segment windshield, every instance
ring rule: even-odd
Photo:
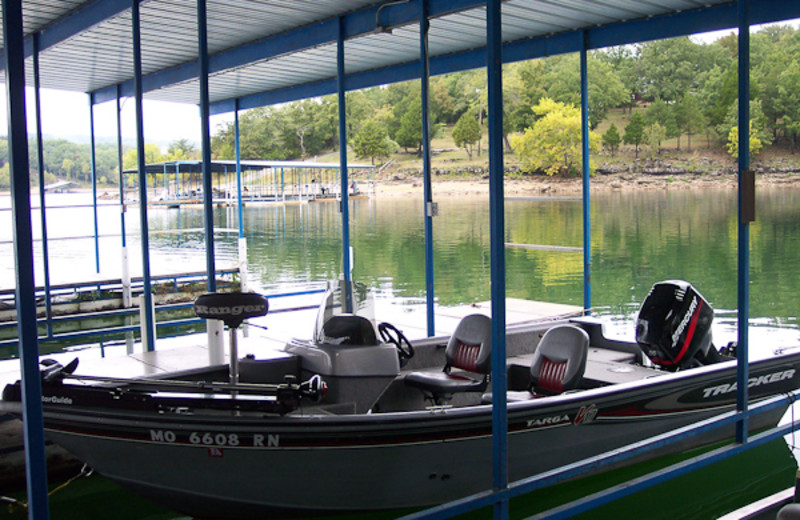
[[[374,296],[366,285],[350,281],[338,280],[329,282],[329,287],[318,310],[313,341],[318,344],[323,343],[327,340],[322,328],[332,317],[344,315],[356,315],[366,318],[375,328]]]

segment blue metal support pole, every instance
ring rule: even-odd
[[[149,236],[147,206],[147,176],[145,158],[145,147],[143,123],[143,100],[141,48],[140,13],[139,0],[132,0],[132,22],[134,69],[136,129],[137,153],[137,165],[139,181],[139,204],[143,286],[143,291],[140,305],[144,305],[143,311],[146,331],[145,350],[150,351],[155,350],[155,318],[152,305],[151,279],[149,253]]]
[[[94,107],[92,94],[88,94],[90,126],[90,163],[92,184],[94,237],[95,253],[95,261],[96,273],[100,273],[99,242],[98,215],[97,202],[97,181],[96,158],[95,133],[94,122]]]
[[[34,273],[34,264],[29,182],[30,178],[25,101],[25,77],[22,0],[4,0],[2,4],[4,49],[8,123],[8,154],[11,182],[16,284],[15,296],[18,315],[18,331],[21,372],[23,419],[28,505],[28,518],[37,520],[50,518],[47,494],[47,471],[44,447],[44,430],[37,330]]]
[[[429,107],[429,76],[428,31],[429,27],[428,14],[428,0],[421,0],[420,31],[421,92],[423,170],[425,209],[424,229],[425,251],[426,295],[427,323],[427,333],[430,338],[435,335],[434,310],[434,263],[433,232],[433,218],[435,214],[435,206],[433,200],[431,180],[430,120]]]
[[[39,191],[41,222],[43,269],[44,279],[45,301],[46,331],[48,339],[53,337],[52,319],[52,309],[50,279],[48,234],[47,229],[45,179],[41,110],[39,54],[39,33],[34,33],[33,38],[33,57],[34,91],[36,122],[37,157],[38,167]]]
[[[235,148],[236,165],[237,187],[238,215],[239,239],[244,238],[243,221],[242,183],[241,172],[240,136],[239,127],[239,117],[238,102],[236,102],[236,107],[234,113]]]
[[[501,0],[487,0],[487,60],[489,152],[490,214],[491,307],[492,313],[492,350],[491,354],[493,403],[492,410],[493,454],[493,482],[495,490],[505,490],[508,484],[507,453],[507,399],[506,360],[506,323],[504,193],[502,53]],[[503,499],[495,503],[494,514],[495,519],[508,519],[508,500]]]
[[[584,311],[589,315],[591,307],[591,230],[590,207],[590,165],[589,134],[588,83],[587,51],[588,45],[588,31],[583,32],[583,44],[580,54],[581,113],[582,129],[582,193],[583,215],[583,246],[584,264],[583,268],[584,290]]]
[[[211,160],[210,119],[209,105],[208,64],[207,19],[207,11],[206,0],[197,0],[197,17],[200,72],[199,70],[200,97],[201,141],[203,193],[207,270],[208,282],[207,286],[209,292],[216,292],[214,241],[213,204]]]
[[[121,211],[120,210],[121,222],[121,234],[122,248],[126,247],[126,233],[125,216],[127,207],[125,201],[125,181],[123,173],[123,146],[122,137],[121,114],[121,106],[120,102],[121,94],[121,88],[119,84],[117,85],[116,108],[117,142],[117,157],[119,177],[119,192]]]
[[[341,204],[340,209],[342,216],[342,265],[344,280],[348,281],[351,279],[350,252],[348,186],[347,155],[346,122],[345,74],[344,35],[344,18],[340,17],[338,26],[337,47],[337,81],[340,160],[341,190]]]
[[[750,89],[749,0],[738,0],[739,27],[738,48],[738,89],[739,103],[738,126],[739,130],[738,153],[738,308],[737,318],[738,334],[737,359],[737,408],[742,414],[736,430],[737,442],[747,442],[748,432],[748,413],[749,345],[749,223],[752,218],[744,208],[754,209],[755,186],[753,174],[750,170],[750,151],[749,147],[750,131],[750,114],[749,105]]]

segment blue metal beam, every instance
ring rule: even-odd
[[[88,97],[90,132],[90,163],[92,186],[92,201],[93,213],[94,235],[96,273],[100,273],[99,242],[98,215],[97,204],[97,179],[96,156],[94,116],[94,106],[91,93]]]
[[[583,45],[580,54],[581,115],[582,135],[582,194],[583,238],[583,275],[584,311],[589,314],[591,307],[591,229],[590,206],[590,161],[589,134],[590,130],[589,123],[588,92],[587,35],[584,31]]]
[[[42,249],[45,302],[46,329],[48,338],[53,336],[52,319],[52,307],[50,285],[49,252],[46,209],[44,161],[41,109],[41,93],[39,59],[39,46],[40,34],[33,34],[33,62],[34,84],[34,99],[36,123],[37,156],[38,168],[40,211],[42,241]]]
[[[434,298],[434,268],[433,227],[434,205],[432,191],[431,168],[430,129],[429,96],[429,75],[428,32],[429,27],[428,12],[428,0],[420,0],[420,59],[422,131],[423,172],[424,194],[424,232],[426,289],[427,333],[429,337],[435,336]]]
[[[451,518],[464,513],[489,506],[501,497],[512,499],[540,489],[580,477],[612,466],[616,466],[678,442],[691,442],[692,438],[725,427],[729,427],[739,421],[739,413],[732,411],[661,434],[602,454],[519,480],[509,484],[507,491],[484,491],[444,504],[403,516],[401,520],[440,519]],[[771,411],[795,403],[800,392],[796,390],[786,395],[776,396],[754,404],[748,414],[754,415]],[[782,436],[797,428],[797,422],[768,430],[752,438],[750,442],[742,445],[742,450],[757,446],[762,440],[762,436],[772,439]]]
[[[147,351],[155,351],[155,319],[153,310],[150,273],[149,250],[149,233],[147,203],[147,179],[145,155],[145,147],[143,123],[143,105],[141,47],[139,0],[131,0],[132,8],[132,33],[134,62],[135,100],[137,163],[139,182],[139,205],[143,284],[143,291],[140,305],[144,305],[145,326],[147,331],[145,347]]]
[[[206,253],[206,264],[208,276],[207,287],[209,292],[216,292],[214,233],[213,210],[212,174],[211,167],[211,150],[208,76],[209,72],[209,63],[207,33],[207,11],[206,0],[197,0],[198,52],[199,60],[200,106],[202,169],[203,195]]]
[[[121,97],[119,93],[119,89],[117,89],[117,95],[115,99],[116,115],[117,145],[117,158],[119,177],[119,192],[121,211],[120,210],[121,224],[121,244],[124,249],[126,246],[126,232],[125,217],[127,206],[125,202],[125,181],[123,171],[123,149],[121,119]]]
[[[738,48],[738,101],[739,105],[738,122],[739,133],[738,147],[738,227],[737,326],[738,330],[737,361],[737,409],[746,413],[748,406],[749,353],[749,271],[750,267],[749,248],[749,223],[744,212],[745,204],[754,204],[755,183],[749,184],[750,151],[749,147],[750,99],[750,39],[749,35],[750,17],[750,0],[738,0],[739,27]],[[748,429],[747,415],[743,413],[741,421],[737,423],[737,442],[746,442]]]
[[[237,187],[237,198],[238,220],[238,235],[240,239],[244,238],[243,215],[242,187],[241,168],[240,138],[239,125],[239,116],[238,101],[234,114],[235,149]]]
[[[44,424],[41,397],[41,384],[39,370],[39,354],[37,332],[32,229],[30,199],[30,172],[25,103],[25,73],[22,25],[23,17],[21,0],[4,0],[2,4],[4,52],[7,65],[6,82],[8,119],[8,156],[11,180],[16,287],[15,294],[18,313],[18,332],[21,373],[24,438],[29,519],[46,520],[49,516],[47,490],[47,471],[44,447]]]
[[[345,20],[343,16],[339,21],[339,28],[337,40],[337,79],[338,115],[339,131],[341,198],[340,205],[342,228],[342,263],[344,281],[351,281],[350,248],[349,221],[349,203],[347,157],[346,118],[345,73],[345,56],[344,52],[345,28]],[[346,298],[348,306],[351,299]],[[346,312],[354,312],[352,309]]]
[[[696,10],[645,19],[509,42],[503,46],[503,62],[507,63],[580,51],[584,45],[584,32],[588,50],[649,40],[683,36],[705,31],[718,30],[736,27],[738,20],[734,3]],[[240,110],[336,93],[336,80],[332,78],[309,83],[240,97]],[[349,75],[344,83],[347,91],[420,78],[419,63],[415,61]],[[430,75],[438,75],[486,66],[486,48],[479,48],[466,51],[430,58]],[[751,24],[769,23],[800,17],[800,2],[786,2],[782,0],[761,0],[751,6]],[[233,98],[212,103],[211,114],[233,112]],[[438,3],[431,1],[432,17],[434,8]]]
[[[508,462],[507,458],[508,442],[506,358],[506,312],[504,190],[502,59],[501,0],[488,0],[486,8],[488,111],[488,125],[490,227],[491,329],[492,346],[491,353],[491,381],[493,398],[492,413],[493,481],[495,491],[505,490],[508,483]],[[504,499],[494,502],[494,516],[496,520],[508,519],[508,501]]]

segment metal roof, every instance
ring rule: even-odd
[[[209,89],[213,112],[231,111],[234,98],[245,108],[335,92],[336,77],[336,41],[341,16],[345,39],[346,86],[349,90],[418,77],[420,0],[208,0]],[[735,0],[509,0],[503,3],[502,30],[506,62],[579,50],[584,38],[592,48],[734,27],[737,22]],[[95,103],[114,99],[119,84],[123,95],[133,95],[133,73],[130,0],[23,0],[24,30],[27,39],[39,32],[41,81],[42,87],[93,93]],[[196,1],[187,0],[141,0],[141,16],[143,84],[146,98],[176,102],[199,103]],[[430,16],[429,47],[432,74],[482,66],[485,59],[485,2],[474,0],[428,0]],[[754,24],[800,17],[800,3],[777,0],[751,0],[751,19]],[[28,77],[32,78],[32,44],[26,45]],[[5,62],[0,57],[0,68],[4,72]]]

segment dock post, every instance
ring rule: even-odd
[[[205,321],[207,329],[209,364],[210,366],[221,365],[225,363],[224,358],[224,343],[223,339],[224,325],[222,321],[209,319]]]
[[[750,265],[749,250],[750,244],[749,223],[755,220],[755,185],[754,174],[750,169],[749,129],[750,115],[749,105],[750,93],[750,40],[749,35],[750,13],[748,0],[739,0],[738,5],[739,30],[738,43],[738,87],[739,103],[738,126],[739,130],[738,151],[738,260],[737,293],[737,411],[741,412],[736,431],[737,442],[746,443],[748,436],[748,414],[749,346],[749,301]]]
[[[429,25],[427,0],[421,1],[420,31],[421,92],[423,168],[423,177],[425,208],[424,225],[426,292],[427,334],[431,338],[435,333],[435,324],[434,303],[435,299],[434,272],[433,218],[436,214],[436,205],[433,200],[431,174],[431,151],[429,101],[429,68],[428,35]]]
[[[235,102],[234,120],[235,142],[236,172],[237,188],[238,231],[238,258],[240,282],[240,288],[241,292],[248,292],[247,273],[247,242],[244,234],[242,188],[241,159],[240,142],[239,119],[239,102],[237,98]]]
[[[503,134],[502,51],[501,0],[488,0],[487,5],[487,16],[486,27],[489,145],[490,250],[492,343],[491,360],[491,387],[494,397],[492,405],[493,483],[495,491],[506,490],[508,485],[508,441],[506,359],[506,314],[505,249]],[[507,520],[509,516],[509,504],[507,498],[494,503],[494,519]]]
[[[25,105],[25,77],[23,19],[22,0],[4,0],[2,4],[3,52],[6,66],[5,82],[7,95],[8,145],[8,155],[11,184],[16,285],[15,295],[18,314],[18,349],[22,375],[21,382],[25,459],[27,485],[28,515],[29,520],[45,520],[49,518],[49,510],[45,453],[41,382],[38,363],[39,359],[34,276],[34,265],[30,199],[30,170]]]
[[[350,259],[349,250],[350,246],[349,223],[348,182],[347,159],[346,118],[346,100],[344,40],[344,19],[340,16],[338,25],[337,44],[337,85],[340,161],[340,175],[341,203],[340,207],[342,227],[342,272],[346,281],[350,281]]]

